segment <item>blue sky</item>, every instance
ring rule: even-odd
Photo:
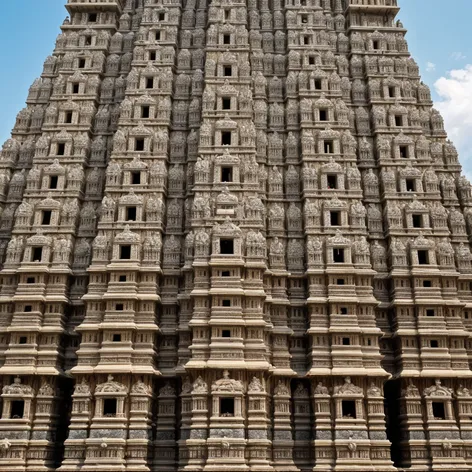
[[[472,176],[472,126],[472,68],[466,66],[472,62],[472,29],[469,21],[472,15],[472,0],[398,0],[402,10],[399,16],[409,32],[407,37],[411,52],[419,64],[424,81],[431,87],[437,106],[444,115],[448,132],[460,150],[462,162],[468,175]],[[28,89],[34,79],[40,75],[44,59],[52,52],[59,27],[67,13],[64,7],[66,0],[3,0],[0,18],[0,58],[3,69],[0,79],[0,144],[8,138],[17,113],[24,105]]]

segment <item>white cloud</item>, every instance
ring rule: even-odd
[[[432,72],[436,70],[436,66],[435,64],[431,62],[427,62],[426,67],[426,71],[428,72]]]
[[[461,161],[464,171],[470,180],[472,177],[472,74],[472,65],[466,65],[464,69],[459,69],[448,72],[447,76],[439,78],[434,85],[436,91],[440,98],[435,104],[436,108],[440,111],[445,120],[445,124],[449,137],[455,144],[458,149]]]
[[[466,59],[466,57],[463,53],[459,51],[460,52],[454,52],[451,54],[451,58],[455,60],[462,60]]]

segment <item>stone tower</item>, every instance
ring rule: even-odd
[[[317,472],[472,471],[472,193],[431,97],[408,50],[396,0],[68,0],[68,16],[41,77],[31,87],[27,101],[0,156],[0,472]]]

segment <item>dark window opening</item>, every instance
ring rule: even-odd
[[[19,344],[27,344],[27,337],[25,336],[20,336],[19,340]]]
[[[24,306],[24,312],[32,312],[32,307],[31,305],[28,305]]]
[[[231,331],[229,330],[222,330],[222,337],[229,338],[231,337]]]
[[[346,337],[343,337],[342,340],[342,344],[346,346],[348,346],[352,343],[350,343],[350,338]]]
[[[32,249],[32,261],[35,262],[40,262],[42,259],[42,254],[43,248],[41,247],[35,247],[33,248]]]
[[[337,176],[335,175],[327,175],[327,188],[330,189],[337,189]]]
[[[349,314],[348,313],[348,311],[347,307],[341,307],[340,310],[340,314],[345,315]]]
[[[149,54],[149,60],[154,61],[155,61],[157,56],[156,57],[156,52],[154,51],[150,51]],[[149,88],[153,88],[151,87],[146,87]]]
[[[135,144],[135,151],[144,151],[144,139],[136,139]]]
[[[328,121],[328,111],[324,109],[320,109],[319,114],[320,112],[320,121]]]
[[[65,123],[67,124],[71,124],[72,122],[73,117],[73,113],[71,112],[66,112],[65,117]]]
[[[420,265],[425,265],[429,264],[429,255],[427,250],[418,250],[418,261]]]
[[[120,248],[120,259],[131,259],[131,246],[129,245],[121,245]]]
[[[124,309],[124,305],[121,303],[115,305],[115,310],[118,311],[123,311]]]
[[[445,420],[446,419],[445,410],[445,406],[443,402],[432,402],[432,405],[433,415],[435,419]]]
[[[97,22],[97,13],[90,13],[88,18],[90,23],[91,22],[93,23]]]
[[[396,96],[396,92],[395,87],[388,87],[388,91],[389,95],[390,98],[394,98]]]
[[[355,401],[351,400],[343,400],[342,403],[342,414],[343,418],[356,418],[356,406]]]
[[[415,179],[406,179],[406,190],[409,192],[414,192],[415,190]]]
[[[373,48],[374,50],[378,50],[379,48],[379,42],[376,40],[374,40],[373,43]]]
[[[413,227],[416,228],[422,228],[422,215],[414,214],[412,217]]]
[[[58,143],[57,148],[57,155],[61,156],[65,155],[65,143]]]
[[[73,84],[72,89],[72,93],[75,94],[79,94],[79,85],[80,84],[77,83]]]
[[[431,340],[430,343],[430,347],[433,348],[437,348],[439,347],[439,343],[438,340]]]
[[[333,141],[329,140],[325,140],[324,143],[324,153],[326,154],[333,153],[334,151]]]
[[[224,182],[232,182],[232,167],[223,167],[221,170],[221,181]]]
[[[309,39],[310,39],[309,36],[303,36],[303,43],[304,45],[308,45],[310,44]]]
[[[164,21],[165,19],[165,13],[159,13],[159,18],[158,16],[159,21]]]
[[[225,20],[229,20],[230,18],[230,10],[228,9],[226,10],[224,10],[224,14]]]
[[[222,300],[222,306],[225,307],[231,307],[231,300],[227,299],[223,299],[225,300]]]
[[[228,77],[232,76],[232,66],[224,66],[223,71],[224,72],[224,76]]]
[[[56,175],[51,175],[51,177],[49,177],[49,188],[52,189],[56,189],[59,179],[60,178]]]
[[[133,185],[137,185],[141,184],[141,172],[137,171],[138,172],[131,172],[131,184]]]
[[[428,288],[432,287],[432,282],[429,280],[424,280],[423,283],[423,287]],[[432,316],[434,316],[433,314]]]
[[[35,277],[27,277],[26,282],[28,284],[34,284],[35,282]]]
[[[24,410],[25,402],[22,400],[15,400],[11,402],[11,407],[10,418],[13,419],[18,419],[23,418],[24,414]]]
[[[79,58],[78,64],[78,68],[82,69],[86,67],[86,60],[83,58]]]
[[[427,309],[426,312],[426,316],[430,317],[434,317],[435,315],[435,311],[432,309]]]
[[[235,411],[234,398],[221,398],[220,401],[220,416],[231,417],[233,417]]]
[[[155,40],[158,41],[161,39],[161,33],[160,31],[156,31],[155,36]]]
[[[154,78],[152,77],[148,77],[146,80],[146,88],[149,89],[153,89],[154,87]],[[155,53],[154,54],[155,56]]]
[[[408,146],[400,146],[399,150],[400,152],[400,157],[403,158],[407,158],[409,157],[408,150]]]
[[[231,44],[231,36],[228,34],[224,34],[223,37],[223,44],[227,44],[225,45]]]
[[[344,263],[345,260],[344,255],[344,249],[340,248],[333,248],[333,259],[334,263]]]
[[[315,90],[322,90],[322,80],[320,79],[315,79]],[[313,59],[313,64],[314,62],[314,57]]]
[[[229,277],[230,275],[230,271],[222,271],[221,274],[222,277]]]
[[[222,109],[225,110],[230,110],[231,108],[231,98],[227,97],[223,97],[222,100]]]
[[[85,36],[85,46],[91,46],[92,44],[92,36],[88,35],[90,36]]]
[[[343,279],[337,279],[336,284],[339,285],[343,285],[345,284],[345,280]]]
[[[126,282],[127,280],[127,276],[125,275],[120,275],[119,278],[119,282]]]
[[[403,126],[403,116],[401,115],[395,115],[395,126],[399,127]]]
[[[314,56],[310,56],[309,55],[308,60],[309,65],[315,65],[315,58]],[[316,85],[316,82],[315,83]],[[316,86],[315,87],[316,89]]]
[[[304,24],[308,23],[308,15],[302,15],[301,18],[301,22]]]
[[[231,132],[225,131],[227,132],[222,132],[221,135],[222,145],[231,145]]]
[[[126,220],[129,221],[136,221],[137,217],[137,208],[135,207],[127,207],[126,210]]]
[[[330,214],[330,225],[333,226],[339,226],[340,224],[340,212],[331,211]]]
[[[42,212],[42,225],[50,225],[51,223],[51,221],[52,211],[48,210],[46,210]]]
[[[121,334],[113,334],[112,341],[115,342],[121,342]]]
[[[141,109],[141,118],[145,118],[146,119],[150,117],[150,107],[148,106],[142,106]]]
[[[220,239],[220,253],[223,254],[234,254],[234,240],[232,239]]]
[[[117,400],[115,399],[104,399],[103,404],[103,416],[108,417],[115,417],[117,412]]]

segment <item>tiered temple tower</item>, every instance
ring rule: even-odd
[[[31,87],[27,101],[0,156],[0,472],[220,472],[224,470],[251,472],[397,472],[472,471],[472,186],[461,173],[457,151],[447,137],[442,120],[408,50],[396,0],[69,0],[61,34],[40,78]]]

